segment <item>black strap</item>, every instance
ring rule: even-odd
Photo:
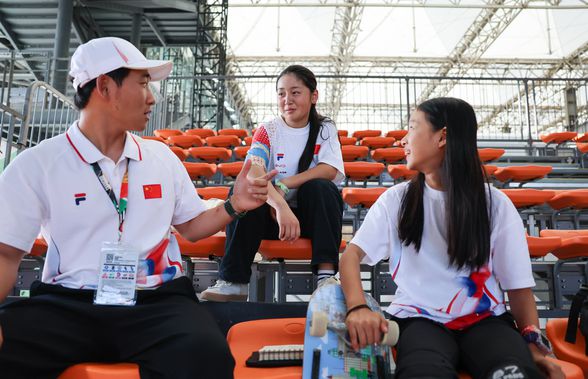
[[[106,178],[102,170],[97,162],[91,164],[92,168],[100,183],[110,199],[117,213],[119,220],[119,239],[122,232],[122,226],[124,222],[126,211],[126,205],[122,211],[121,210],[117,199],[112,187]],[[130,160],[131,159],[127,158],[127,164],[126,171],[128,174],[128,169]]]
[[[573,298],[569,314],[565,338],[565,341],[571,343],[575,343],[578,326],[578,320],[580,313],[582,307],[585,301],[588,296],[588,286],[582,284],[579,290]]]

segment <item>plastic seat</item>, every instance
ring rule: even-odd
[[[34,243],[28,255],[38,257],[44,256],[47,252],[48,246],[44,238],[40,237],[36,239],[35,239]]]
[[[248,134],[247,130],[243,129],[220,129],[222,130],[218,130],[217,134],[220,136],[227,136],[231,135],[236,136],[242,139],[248,136]]]
[[[188,156],[188,152],[181,148],[176,146],[171,146],[170,148],[175,155],[182,161],[184,161],[186,160]]]
[[[513,181],[516,182],[526,182],[543,178],[552,171],[552,166],[536,166],[530,165],[528,166],[519,166],[501,167],[497,169],[494,173],[494,177],[500,181],[506,183]]]
[[[396,147],[390,148],[380,148],[376,149],[371,152],[371,156],[373,160],[386,163],[392,163],[404,160],[406,156],[404,149]]]
[[[588,143],[576,142],[577,149],[583,154],[584,154],[588,153]],[[588,133],[587,134],[588,136]]]
[[[588,142],[588,132],[584,132],[586,133],[578,134],[573,140],[576,142]]]
[[[375,162],[344,162],[344,167],[345,173],[347,177],[353,180],[367,180],[372,177],[378,177],[383,171],[385,167],[384,164]]]
[[[512,202],[516,208],[522,208],[536,206],[544,204],[551,199],[552,199],[555,194],[555,191],[547,190],[525,189],[503,189],[502,192],[507,195]]]
[[[250,150],[251,146],[240,146],[234,148],[235,157],[240,160],[245,159],[249,150]]]
[[[561,246],[562,240],[560,237],[538,237],[526,236],[528,245],[529,253],[531,257],[536,258],[543,257],[557,249]]]
[[[579,209],[583,209],[588,208],[588,189],[580,189],[576,190],[563,191],[558,193],[556,193],[547,203],[554,209],[572,208]]]
[[[381,131],[379,130],[358,130],[360,131],[355,131],[352,135],[352,137],[354,137],[360,140],[366,137],[377,137],[381,136]]]
[[[419,171],[408,169],[406,165],[402,165],[398,164],[396,165],[389,165],[387,166],[387,170],[390,176],[395,180],[405,180],[410,179],[417,175]]]
[[[572,344],[565,341],[565,335],[567,327],[568,318],[557,318],[553,319],[548,319],[546,326],[546,334],[552,345],[555,355],[562,360],[573,363],[582,369],[585,377],[588,377],[588,357],[585,353],[586,342],[584,337],[578,328],[576,336],[576,343]]]
[[[369,147],[371,149],[385,148],[393,146],[395,139],[392,137],[366,137],[361,140],[360,145]]]
[[[384,187],[377,187],[375,188],[342,188],[342,197],[345,203],[352,207],[361,206],[365,208],[370,208],[374,204],[381,194],[382,194],[388,189]]]
[[[540,135],[539,137],[545,144],[554,143],[559,144],[567,141],[571,141],[577,136],[577,132],[555,132],[553,133]]]
[[[158,137],[162,138],[166,141],[168,137],[177,135],[181,135],[185,134],[180,130],[176,129],[157,129],[159,130],[154,130],[154,135]]]
[[[213,164],[197,162],[183,162],[184,166],[186,169],[190,177],[193,181],[206,179],[210,179],[217,171],[217,166]]]
[[[201,258],[212,259],[215,257],[224,257],[226,234],[223,232],[219,232],[211,236],[199,240],[195,242],[192,242],[186,239],[178,233],[174,233],[176,239],[178,243],[181,254],[188,257],[195,258]]]
[[[505,151],[504,149],[486,148],[480,148],[482,149],[478,149],[479,156],[481,161],[483,162],[487,162],[492,161],[499,159],[503,154],[504,156]]]
[[[238,161],[240,162],[223,163],[218,165],[218,169],[222,174],[224,177],[228,177],[235,178],[240,172],[242,168],[244,163],[243,161]]]
[[[346,145],[341,147],[342,151],[342,156],[344,161],[349,162],[361,159],[365,159],[368,155],[370,149],[366,146]]]
[[[208,146],[217,147],[232,148],[241,145],[241,140],[239,137],[232,135],[220,135],[218,136],[206,137],[206,143]]]
[[[137,364],[123,363],[110,364],[96,363],[82,363],[70,367],[61,374],[57,379],[110,379],[114,378],[121,379],[140,379],[139,368]]]
[[[306,238],[300,238],[295,241],[291,242],[276,240],[262,240],[262,241],[258,250],[262,257],[266,260],[310,260],[312,257],[312,247],[311,240]],[[346,246],[346,242],[341,240],[340,252],[344,250]]]
[[[246,147],[247,146],[251,146],[253,139],[253,137],[248,137],[250,136],[243,138],[243,141]]]
[[[194,135],[198,136],[203,139],[206,139],[207,137],[216,136],[216,132],[214,130],[210,129],[199,128],[197,129],[190,129],[185,131],[184,134],[189,135]]]
[[[216,147],[205,146],[201,147],[190,148],[188,151],[193,158],[201,160],[210,163],[215,163],[227,161],[231,158],[232,154],[231,150],[221,147]]]
[[[203,145],[203,141],[199,136],[187,135],[177,135],[168,137],[166,141],[167,141],[168,145],[175,146],[185,149],[192,147],[197,147]]]
[[[197,188],[197,192],[200,197],[205,200],[211,199],[215,198],[225,200],[228,196],[230,188],[226,186],[212,186],[206,187]]]
[[[142,136],[141,138],[145,140],[152,140],[160,142],[165,143],[165,140],[163,138],[155,136]]]
[[[228,343],[235,361],[234,378],[239,379],[300,379],[302,376],[302,366],[297,366],[266,368],[261,368],[247,367],[245,363],[248,358],[252,353],[267,345],[280,345],[303,344],[306,318],[282,318],[280,319],[271,319],[248,321],[239,323],[232,326],[229,330],[227,337]]]
[[[488,177],[491,177],[498,168],[497,166],[493,165],[482,165],[482,169],[483,168],[485,172]]]
[[[408,130],[390,130],[392,131],[388,131],[385,136],[387,137],[391,137],[395,138],[395,140],[399,141],[403,138],[405,137],[408,132]]]
[[[338,130],[337,133],[338,131],[338,136],[341,137],[347,137],[348,135],[348,131],[346,130]]]
[[[348,145],[356,145],[357,141],[357,138],[351,137],[339,137],[341,145],[343,146]]]
[[[584,257],[588,257],[588,230],[543,230],[539,233],[541,237],[561,237],[561,246],[553,251],[553,254],[560,259],[567,259]]]

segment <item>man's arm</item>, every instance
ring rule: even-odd
[[[0,303],[4,301],[10,290],[14,287],[20,262],[25,253],[24,251],[18,249],[2,243],[0,243]],[[1,325],[0,326],[0,347],[2,346],[3,340]]]

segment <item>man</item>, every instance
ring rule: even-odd
[[[0,302],[14,285],[20,260],[31,247],[40,230],[49,245],[42,280],[31,287],[31,298],[0,307],[0,377],[19,378],[54,378],[70,365],[81,362],[133,362],[139,365],[142,378],[232,378],[234,362],[224,338],[209,314],[199,305],[190,282],[183,274],[178,244],[170,231],[171,226],[188,239],[194,241],[215,233],[235,217],[264,203],[267,198],[267,184],[276,172],[257,178],[246,177],[251,164],[246,164],[236,181],[233,195],[221,206],[206,210],[182,164],[164,144],[139,138],[128,132],[145,130],[154,100],[148,82],[165,79],[172,70],[172,62],[147,60],[133,45],[123,39],[107,37],[93,40],[79,47],[72,57],[70,74],[76,93],[74,100],[81,116],[66,132],[20,154],[0,177]]]

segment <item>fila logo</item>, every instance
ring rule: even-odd
[[[75,201],[76,206],[79,206],[81,202],[86,200],[86,193],[79,193],[74,195]]]
[[[284,153],[277,153],[277,161],[279,161],[284,158]]]

